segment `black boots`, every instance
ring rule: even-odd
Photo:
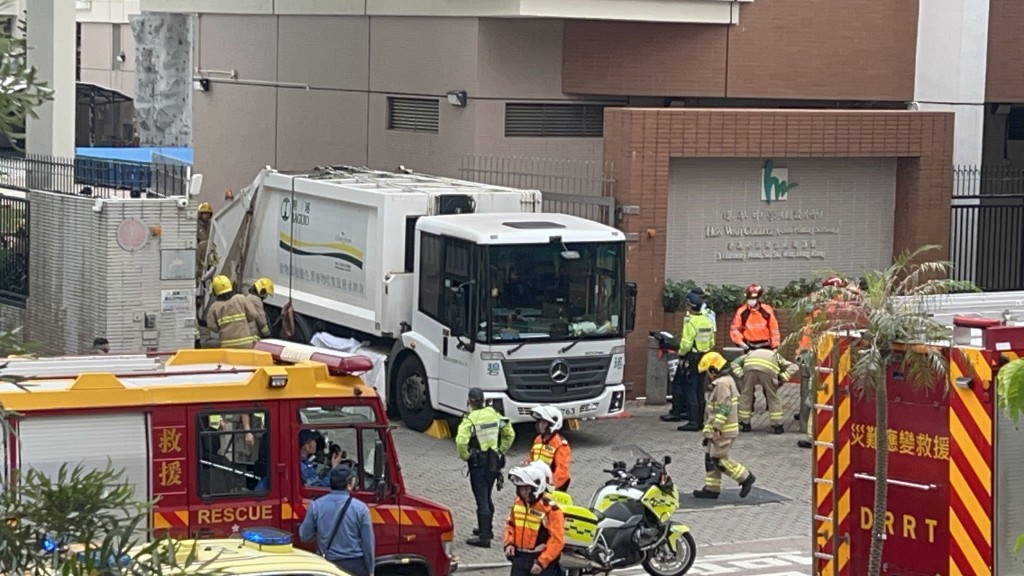
[[[703,488],[698,490],[694,490],[692,493],[695,498],[702,499],[716,499],[719,497],[719,493],[710,491]]]
[[[752,489],[752,487],[756,480],[754,474],[748,472],[748,476],[746,480],[740,483],[741,488],[740,493],[740,497],[743,498],[747,497]]]
[[[492,519],[493,515],[487,514],[481,514],[477,514],[479,528],[473,531],[474,536],[467,540],[466,544],[473,546],[484,548],[490,548],[491,542],[493,536],[492,531]]]
[[[779,424],[776,424],[771,426],[773,434],[779,435],[784,434],[785,431],[783,425]]]

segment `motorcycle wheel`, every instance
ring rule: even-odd
[[[687,573],[694,563],[696,556],[696,545],[691,533],[683,533],[675,552],[671,551],[667,539],[659,547],[651,551],[642,564],[645,571],[652,576],[680,576]]]

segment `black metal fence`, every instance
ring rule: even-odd
[[[101,197],[141,197],[148,194],[174,196],[187,194],[191,168],[187,164],[145,163],[103,159],[80,156],[69,158],[9,153],[0,153],[0,186],[20,190],[39,190],[67,194]]]
[[[1010,167],[986,168],[957,166],[954,170],[954,192],[951,210],[950,258],[954,266],[954,279],[971,281],[987,291],[1024,290],[1024,170]]]
[[[7,194],[0,193],[0,303],[24,307],[28,296],[29,242],[29,203],[27,198],[16,196],[17,193]]]

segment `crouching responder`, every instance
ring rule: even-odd
[[[475,498],[478,528],[473,531],[474,536],[466,541],[468,545],[489,548],[493,535],[494,506],[492,496],[494,486],[505,464],[505,455],[515,440],[514,430],[509,420],[501,415],[490,406],[486,406],[483,391],[477,387],[469,389],[467,404],[470,411],[463,417],[456,434],[456,445],[460,458],[467,463],[471,489]]]
[[[717,352],[710,352],[702,357],[697,372],[707,375],[710,391],[706,412],[703,445],[706,449],[705,460],[706,477],[702,489],[692,491],[695,498],[717,499],[721,491],[721,480],[723,471],[741,485],[740,496],[745,498],[750,493],[756,477],[740,463],[730,459],[730,453],[739,431],[737,407],[739,394],[731,369],[724,357]]]
[[[249,288],[248,292],[245,296],[257,314],[258,319],[250,328],[262,338],[266,338],[270,336],[270,330],[264,305],[265,298],[274,295],[274,283],[268,278],[264,277],[255,281]]]
[[[551,488],[560,491],[567,491],[571,480],[570,468],[571,456],[571,449],[569,443],[559,432],[565,420],[561,410],[548,404],[531,408],[531,415],[537,423],[537,429],[538,433],[534,440],[526,463],[533,461],[541,461],[551,469],[552,483]]]
[[[506,523],[503,542],[505,555],[511,562],[511,576],[559,576],[561,572],[559,561],[564,545],[564,514],[547,493],[548,486],[542,471],[537,466],[528,465],[511,469],[508,477],[516,488],[516,497]]]
[[[220,348],[253,348],[259,337],[249,325],[255,326],[259,320],[257,312],[246,298],[242,295],[234,292],[231,280],[227,276],[219,275],[212,280],[211,287],[216,297],[216,301],[209,308],[205,322],[205,326],[211,331],[220,335]]]
[[[783,358],[775,351],[768,349],[754,349],[736,358],[731,365],[734,376],[742,379],[742,391],[740,396],[738,413],[740,430],[744,432],[751,431],[751,421],[754,409],[754,393],[757,386],[761,386],[766,398],[771,427],[774,434],[783,434],[783,405],[778,393],[780,386],[799,370],[799,366]]]

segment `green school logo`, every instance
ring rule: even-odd
[[[762,172],[761,199],[768,203],[786,200],[790,190],[798,186],[798,184],[789,182],[788,168],[779,168],[775,167],[772,160],[769,159],[765,161]]]

